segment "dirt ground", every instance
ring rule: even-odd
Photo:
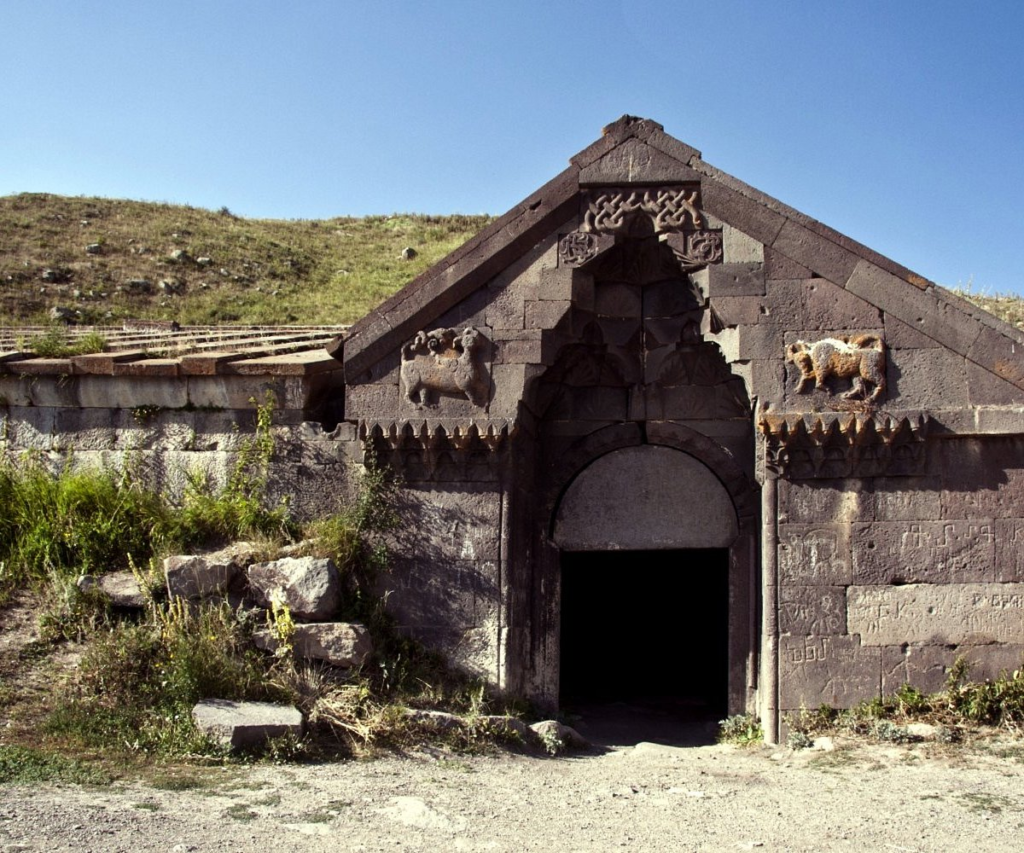
[[[1024,748],[1018,742],[963,749],[921,745],[897,746],[837,743],[832,751],[713,746],[675,747],[645,742],[571,757],[551,758],[511,755],[460,757],[434,752],[320,766],[262,766],[193,770],[189,776],[92,789],[70,786],[0,787],[0,851],[308,851],[462,850],[475,851],[727,850],[826,851],[1020,851],[1024,814]]]

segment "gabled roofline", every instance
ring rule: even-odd
[[[701,177],[703,210],[799,264],[868,301],[926,335],[1024,389],[1024,367],[1015,347],[1024,344],[1024,333],[899,264],[703,161],[701,152],[665,133],[661,125],[651,120],[626,115],[605,128],[601,138],[569,159],[571,166],[407,285],[352,326],[348,333],[327,348],[334,357],[344,361],[346,381],[351,382],[417,332],[426,327],[534,246],[542,237],[576,213],[581,173],[630,139],[636,139],[675,160]],[[958,328],[960,320],[974,319],[979,325],[971,330]]]

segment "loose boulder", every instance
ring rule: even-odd
[[[270,738],[279,737],[290,734],[300,737],[303,730],[302,712],[293,707],[260,702],[241,702],[218,699],[207,699],[198,703],[192,710],[192,717],[199,730],[223,746],[235,749],[258,747],[262,745]]]
[[[83,575],[77,581],[78,588],[84,593],[98,592],[107,598],[114,607],[129,609],[140,609],[146,606],[146,598],[134,574],[129,571],[119,571],[96,576],[92,575]]]
[[[262,606],[287,605],[293,619],[304,622],[325,622],[336,612],[340,604],[341,586],[339,574],[332,560],[324,558],[303,557],[299,558],[283,558],[269,562],[252,564],[248,570],[249,588]]]
[[[167,557],[164,561],[164,570],[169,596],[196,599],[225,593],[242,568],[253,559],[253,545],[242,542],[218,551],[203,555],[183,555]]]

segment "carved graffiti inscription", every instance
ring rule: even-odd
[[[1024,643],[1024,584],[964,584],[953,586],[926,584],[911,584],[899,586],[851,586],[848,591],[848,624],[850,632],[860,634],[864,645],[896,645],[904,643],[956,644],[963,643]]]
[[[854,581],[862,584],[926,582],[939,583],[953,583],[994,580],[995,540],[992,522],[986,520],[932,522],[879,522],[853,525],[851,545]]]

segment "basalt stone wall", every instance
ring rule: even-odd
[[[892,693],[906,682],[926,692],[941,689],[953,660],[962,655],[971,663],[974,678],[991,678],[1022,665],[1024,651],[1024,439],[1016,436],[934,440],[926,470],[917,478],[890,477],[780,482],[779,557],[782,709],[792,710],[827,702],[843,708],[872,695]]]
[[[321,348],[267,356],[265,339],[260,345],[249,344],[249,350],[158,359],[136,349],[62,359],[35,358],[31,353],[0,353],[0,453],[13,460],[28,457],[55,470],[67,464],[124,469],[149,486],[179,497],[189,480],[206,480],[212,490],[223,486],[239,463],[239,450],[256,436],[257,406],[270,404],[274,450],[268,478],[268,501],[287,500],[296,516],[309,517],[331,511],[349,498],[356,487],[362,452],[353,424],[337,423],[343,396],[341,369]],[[306,344],[288,332],[281,334],[291,348]]]

